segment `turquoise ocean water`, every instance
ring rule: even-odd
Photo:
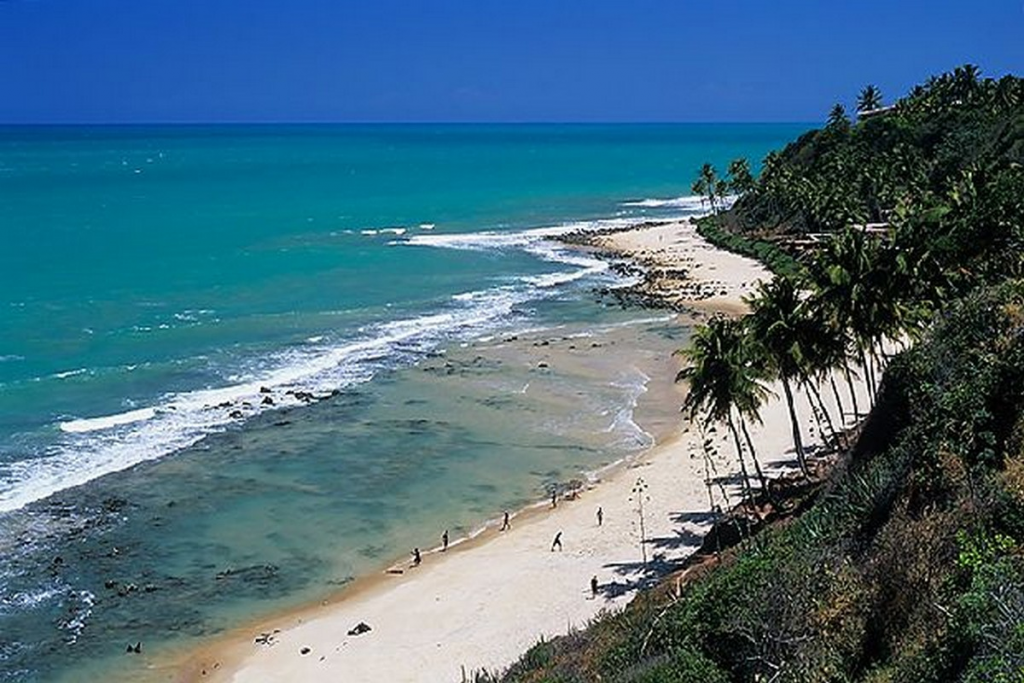
[[[606,264],[545,239],[553,233],[692,214],[700,208],[687,189],[702,161],[724,165],[738,155],[757,160],[807,128],[802,125],[446,125],[129,127],[0,127],[0,564],[0,681],[72,680],[96,672],[137,676],[145,658],[125,658],[125,643],[143,641],[148,651],[195,641],[272,610],[314,599],[434,538],[439,527],[466,532],[501,510],[542,497],[545,485],[590,471],[644,446],[646,437],[631,420],[608,420],[632,408],[645,379],[616,370],[541,379],[542,399],[512,398],[532,380],[519,365],[466,351],[468,345],[552,328],[586,336],[652,315],[604,306],[593,292],[617,282]]]

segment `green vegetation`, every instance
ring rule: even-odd
[[[763,263],[776,274],[794,276],[801,272],[802,267],[794,257],[773,243],[744,234],[728,231],[721,226],[720,222],[709,216],[695,220],[698,233],[712,244],[720,248],[755,259]]]
[[[792,396],[804,390],[837,449],[849,445],[805,512],[787,524],[770,526],[702,569],[678,594],[664,588],[641,595],[626,610],[600,619],[582,632],[548,642],[505,674],[503,681],[705,681],[1024,682],[1024,278],[1024,81],[1008,76],[994,82],[969,65],[926,82],[884,111],[876,87],[861,92],[857,109],[873,113],[853,124],[837,104],[826,125],[767,157],[756,181],[735,161],[725,181],[706,163],[693,189],[706,196],[713,214],[699,228],[714,243],[749,254],[763,253],[778,275],[751,298],[752,314],[739,320],[716,317],[694,334],[682,376],[692,384],[684,410],[729,427],[741,471],[749,483],[746,454],[761,473],[745,424],[757,419],[767,381],[780,381],[788,403],[800,465],[807,471]],[[857,406],[851,375],[860,370],[873,405]],[[840,409],[834,421],[818,392],[827,380]],[[850,382],[850,413],[845,411],[835,375]],[[852,433],[841,434],[843,425],[869,407],[867,419]],[[727,212],[721,198],[730,191],[742,194]],[[757,500],[748,482],[746,498]]]

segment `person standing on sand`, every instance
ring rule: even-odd
[[[413,566],[419,566],[422,560],[421,554],[419,549],[417,546],[413,551]]]
[[[510,513],[506,510],[504,513],[503,522],[500,531],[505,531],[510,529]]]
[[[562,531],[559,531],[554,538],[551,548],[552,553],[556,548],[560,551],[562,551],[562,541],[561,539],[562,535]]]
[[[590,584],[592,592],[592,598],[596,599],[598,591],[599,585],[596,575],[593,575]]]
[[[596,513],[597,523],[598,526],[602,526],[603,522],[603,509],[599,506]]]
[[[442,552],[446,551],[448,547],[449,541],[449,533],[446,528],[442,536]]]
[[[551,495],[551,507],[556,509],[557,505],[557,489],[553,489]]]

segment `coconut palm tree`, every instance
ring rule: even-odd
[[[842,399],[834,380],[833,371],[842,367],[848,346],[845,331],[834,328],[826,307],[820,304],[813,294],[802,302],[805,314],[801,344],[803,351],[803,385],[810,403],[816,406],[824,420],[835,444],[840,445],[840,436],[818,388],[827,378],[839,413],[839,423],[841,428],[845,423],[845,416]]]
[[[866,365],[866,347],[870,342],[875,323],[871,318],[873,296],[869,274],[873,267],[878,243],[869,239],[861,230],[847,229],[833,236],[825,248],[819,252],[808,268],[808,279],[816,294],[817,305],[822,307],[830,319],[831,327],[836,330],[846,331],[849,348],[843,366],[849,389],[855,415],[859,412],[856,392],[852,381],[853,375],[849,362],[852,357]],[[871,392],[872,380],[870,374],[865,375]]]
[[[729,177],[728,186],[730,190],[738,194],[743,194],[755,188],[756,182],[751,172],[750,165],[746,158],[738,158],[729,163],[728,172]]]
[[[717,316],[695,331],[688,347],[678,353],[692,363],[679,372],[676,379],[690,381],[690,388],[682,408],[692,418],[701,412],[705,412],[705,424],[715,422],[727,424],[733,438],[744,483],[744,488],[751,497],[749,478],[736,421],[743,423],[744,416],[756,416],[758,410],[770,393],[761,382],[762,374],[742,322]],[[744,425],[743,427],[761,488],[766,491],[767,483]]]
[[[697,178],[693,183],[690,190],[695,194],[707,200],[712,213],[717,215],[718,209],[719,201],[726,190],[724,181],[718,177],[716,169],[709,163],[704,163],[701,168]]]
[[[828,118],[827,125],[828,129],[835,130],[843,130],[849,128],[850,122],[845,109],[841,104],[837,103],[831,108]]]
[[[755,342],[762,347],[772,372],[782,383],[790,416],[793,442],[801,472],[808,474],[806,460],[793,393],[793,383],[801,381],[804,375],[805,360],[806,310],[802,302],[797,284],[791,277],[777,277],[767,284],[759,283],[754,296],[748,299],[752,312],[747,321]]]
[[[857,102],[857,111],[862,113],[867,111],[871,111],[882,107],[882,99],[881,92],[875,85],[868,85],[859,94]]]

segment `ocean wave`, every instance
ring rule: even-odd
[[[629,200],[619,203],[622,207],[633,208],[672,209],[680,209],[686,212],[686,216],[690,217],[708,212],[706,199],[697,195],[689,195],[671,198],[648,198]],[[737,197],[733,195],[721,198],[727,207],[732,205]]]
[[[81,433],[101,430],[149,419],[155,416],[156,412],[153,408],[144,408],[114,415],[89,419],[79,419],[60,423],[59,426],[62,431],[73,433]]]
[[[641,450],[654,446],[654,438],[634,421],[635,411],[640,397],[646,392],[650,377],[635,367],[630,374],[625,374],[611,385],[626,391],[627,399],[626,405],[617,410],[614,417],[605,432],[619,435],[621,446],[631,449]]]
[[[706,204],[706,200],[699,196],[691,195],[671,198],[646,198],[621,202],[621,206],[633,208],[675,208],[699,211],[703,211]]]
[[[73,370],[58,372],[53,374],[52,377],[56,379],[64,379],[84,374],[88,372],[88,369],[84,368],[81,368]]]
[[[437,224],[431,223],[421,223],[414,226],[390,226],[366,228],[358,230],[359,234],[366,236],[390,235],[399,236],[403,236],[411,230],[430,231],[434,230]],[[353,232],[347,229],[344,234],[350,234]]]

